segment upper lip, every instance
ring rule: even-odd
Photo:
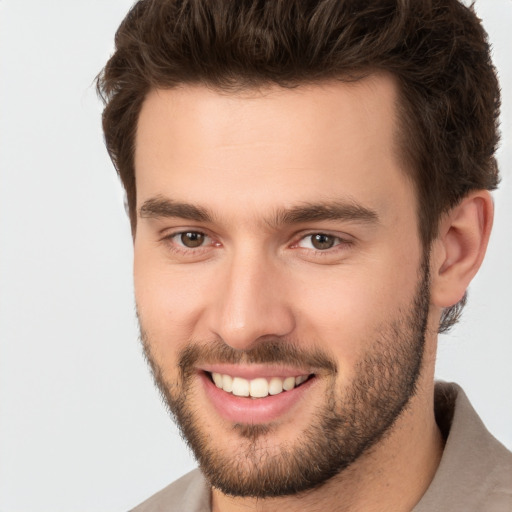
[[[240,377],[249,380],[261,377],[266,378],[279,377],[283,378],[292,376],[295,377],[303,375],[309,375],[313,372],[309,369],[285,366],[281,365],[255,364],[220,364],[208,364],[200,365],[197,369],[211,373],[218,373],[232,376],[233,377]]]

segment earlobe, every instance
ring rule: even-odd
[[[492,226],[494,209],[492,197],[488,191],[480,190],[468,195],[455,207],[446,214],[440,222],[438,238],[433,242],[431,257],[431,298],[433,305],[443,308],[449,307],[457,303],[463,296],[469,284],[479,269],[485,254]]]

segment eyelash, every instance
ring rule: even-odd
[[[345,250],[353,244],[353,241],[327,232],[316,231],[305,234],[303,234],[290,245],[290,248],[308,252],[316,257],[325,257]],[[184,255],[198,255],[212,247],[219,246],[222,244],[214,242],[213,238],[203,231],[190,229],[172,233],[163,237],[162,241],[166,243],[173,252]],[[319,235],[328,237],[332,237],[334,241],[334,245],[325,249],[316,249],[313,247],[301,247],[299,244],[306,240]],[[204,236],[205,240],[210,240],[210,243],[201,245],[196,247],[187,247],[178,241],[177,239],[187,233],[192,234],[200,235]],[[311,246],[314,243],[310,242]]]
[[[172,233],[163,237],[162,240],[164,242],[169,246],[171,250],[179,254],[188,255],[194,254],[198,254],[206,250],[210,247],[217,245],[213,241],[212,237],[202,231],[190,229]],[[205,236],[205,240],[211,240],[210,244],[204,245],[204,244],[197,247],[191,248],[181,244],[177,241],[178,237],[179,237],[187,233],[201,235]]]
[[[301,249],[309,250],[319,254],[324,254],[338,250],[342,248],[339,246],[345,247],[353,243],[349,240],[333,234],[325,232],[312,232],[307,234],[300,237],[292,246]],[[328,237],[332,239],[334,245],[332,247],[328,247],[324,249],[319,249],[314,247],[313,238],[313,237],[318,236]],[[299,244],[309,239],[310,240],[309,244],[313,247],[301,247]]]

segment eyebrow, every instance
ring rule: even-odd
[[[338,220],[351,221],[368,224],[377,224],[379,219],[377,212],[374,210],[359,204],[353,200],[347,201],[338,201],[317,203],[306,203],[287,209],[278,210],[269,224],[273,226],[284,224],[297,224],[309,222],[332,220]]]
[[[289,225],[330,220],[341,220],[369,224],[376,224],[379,220],[377,212],[350,199],[345,201],[333,201],[317,203],[305,203],[289,208],[281,208],[276,210],[271,218],[264,220],[266,224],[273,228],[283,225]],[[213,222],[215,216],[205,208],[188,203],[180,202],[161,196],[157,196],[144,202],[139,211],[139,218],[178,218],[200,222]]]
[[[213,216],[204,208],[187,203],[177,202],[161,196],[149,199],[144,202],[139,211],[139,218],[179,218],[201,222],[212,222]]]

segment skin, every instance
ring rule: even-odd
[[[169,387],[177,386],[178,356],[193,340],[219,340],[240,352],[250,350],[268,338],[290,340],[306,351],[318,348],[335,360],[340,370],[334,383],[320,374],[301,399],[272,422],[272,434],[260,440],[268,454],[279,453],[280,446],[296,438],[315,419],[315,407],[322,402],[329,385],[343,393],[354,380],[358,362],[375,348],[372,344],[384,324],[409,307],[415,295],[423,253],[418,233],[415,190],[400,163],[395,142],[396,126],[394,107],[397,97],[395,82],[386,75],[375,75],[354,84],[326,83],[286,90],[276,87],[227,94],[197,85],[149,92],[142,109],[137,130],[135,161],[138,211],[154,199],[188,204],[209,211],[211,219],[191,220],[188,215],[161,213],[139,215],[134,241],[134,278],[139,317],[153,357]],[[433,384],[437,328],[442,308],[458,302],[482,261],[492,222],[492,203],[488,193],[477,190],[441,220],[439,236],[433,245],[430,258],[431,296],[423,364],[414,395],[387,435],[345,470],[320,487],[302,495],[260,500],[227,496],[217,489],[212,490],[212,510],[317,510],[411,510],[428,487],[439,462],[443,444],[433,413]],[[218,450],[235,453],[247,443],[217,411],[198,381],[191,390],[196,411]],[[373,222],[344,218],[282,222],[275,214],[305,204],[333,204],[358,205],[376,214]],[[207,234],[204,245],[195,250],[182,246],[179,234],[185,230]],[[327,250],[315,250],[309,237],[316,232],[332,235],[335,245]]]

